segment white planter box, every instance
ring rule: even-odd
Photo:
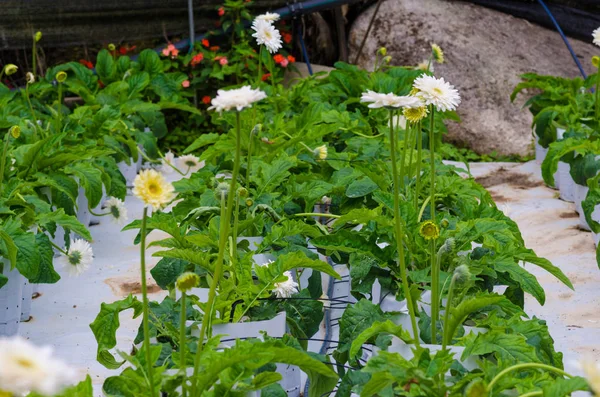
[[[23,287],[23,277],[17,269],[10,270],[10,263],[6,260],[2,258],[3,270],[3,274],[8,277],[8,281],[0,290],[0,336],[12,336],[18,333],[19,326],[21,315],[22,293]]]
[[[23,281],[22,289],[21,310],[20,321],[25,322],[30,320],[32,300],[33,290],[33,285],[24,277],[22,277]]]
[[[543,163],[544,160],[548,152],[548,148],[545,148],[541,146],[538,142],[538,140],[536,136],[535,145],[535,162],[539,164]]]
[[[235,339],[244,339],[255,338],[262,339],[262,331],[271,337],[280,338],[287,332],[286,319],[286,315],[284,311],[271,320],[236,323],[213,324],[213,335],[222,335],[220,347],[225,348],[235,346]],[[301,370],[297,367],[285,364],[277,364],[277,372],[281,374],[283,378],[279,383],[286,392],[288,396],[295,397],[299,397],[301,390]],[[192,336],[199,337],[199,330],[197,326],[192,332]],[[250,394],[259,397],[260,392]],[[194,322],[187,322],[190,326]]]
[[[570,202],[574,202],[575,190],[575,183],[572,178],[570,174],[570,164],[561,161],[558,164],[558,176],[559,182],[560,198],[565,201]],[[556,180],[556,173],[555,178]]]
[[[78,191],[77,203],[77,211],[76,216],[79,222],[83,224],[84,227],[88,228],[90,224],[91,218],[91,214],[89,210],[89,203],[87,198],[85,195],[85,190],[81,186]]]

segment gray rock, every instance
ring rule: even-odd
[[[505,155],[513,154],[526,155],[532,152],[531,114],[522,107],[526,97],[521,96],[516,104],[512,104],[509,97],[513,89],[520,80],[519,75],[528,72],[574,77],[578,75],[578,70],[558,33],[493,10],[465,3],[434,0],[386,0],[382,4],[358,64],[363,67],[371,68],[375,53],[379,47],[385,46],[395,65],[417,65],[430,55],[430,43],[440,44],[446,55],[446,64],[435,66],[435,76],[444,78],[459,89],[463,101],[458,110],[463,123],[450,123],[447,140],[469,147],[480,153],[496,152]],[[360,16],[353,25],[349,34],[350,60],[354,58],[374,10],[374,5]],[[600,48],[577,40],[570,41],[588,73],[592,73],[591,56],[600,54]]]

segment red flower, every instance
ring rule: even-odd
[[[287,44],[291,43],[292,39],[292,34],[283,32],[282,35],[283,41]]]
[[[89,69],[93,69],[94,67],[93,63],[84,59],[80,59],[79,62],[81,64],[85,66]]]
[[[278,64],[280,63],[285,59],[283,55],[279,54],[275,54],[277,55],[273,56],[274,61]]]
[[[136,48],[136,46],[130,46],[132,47],[126,46],[120,46],[119,49],[119,53],[122,55],[126,55],[131,52],[135,50]]]
[[[172,59],[176,58],[178,56],[179,50],[172,44],[168,44],[168,46],[162,50],[162,55],[167,56],[171,56]]]
[[[296,61],[295,57],[291,55],[288,55],[287,60],[292,63],[295,63]]]
[[[215,52],[219,50],[221,48],[218,46],[213,46],[209,48],[209,50]]]
[[[201,44],[205,47],[207,48],[210,47],[210,43],[208,39],[202,39]]]
[[[204,57],[203,53],[199,53],[194,56],[193,57],[190,63],[192,67],[194,67],[198,65],[203,59]]]
[[[270,73],[265,73],[267,74],[263,74],[263,76],[261,78],[262,81],[266,81],[271,75]]]
[[[211,103],[211,97],[209,96],[205,96],[202,98],[202,102],[207,105]]]
[[[190,84],[190,81],[188,80],[184,80],[181,84],[183,88],[189,88]]]
[[[225,13],[225,11],[223,7],[220,7],[218,10],[218,14],[219,16],[223,16]]]

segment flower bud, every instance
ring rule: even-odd
[[[453,238],[448,238],[444,243],[439,249],[439,253],[442,254],[447,254],[453,251],[455,247],[455,239]]]
[[[35,75],[33,73],[29,72],[27,72],[26,76],[26,80],[27,84],[31,84],[35,83]]]
[[[58,81],[56,82],[63,83],[67,78],[67,73],[63,71],[61,71],[56,74],[55,79]]]
[[[262,131],[262,125],[260,124],[256,124],[252,130],[251,133],[251,135],[256,135]]]
[[[198,286],[200,282],[200,277],[196,273],[190,272],[185,272],[178,277],[176,283],[176,287],[182,292],[186,292]]]
[[[14,139],[18,139],[19,138],[21,134],[21,130],[19,126],[17,125],[13,125],[9,130],[9,132]]]
[[[386,56],[387,55],[387,51],[386,47],[381,47],[378,51],[379,54],[383,56]]]
[[[598,56],[593,56],[592,59],[592,65],[597,68],[600,67],[600,57]]]
[[[35,34],[34,38],[36,43],[40,41],[42,38],[42,33],[41,31],[37,31]]]
[[[7,76],[9,76],[17,72],[18,71],[18,67],[16,65],[12,64],[8,64],[4,66],[4,71]]]
[[[450,223],[448,219],[444,218],[440,223],[441,228],[446,228],[448,227]]]
[[[468,266],[464,264],[459,266],[454,270],[453,278],[455,278],[455,282],[459,285],[463,284],[470,280],[471,276],[471,274]]]
[[[247,207],[251,207],[254,203],[252,199],[251,198],[247,198],[245,201],[245,203]]]
[[[384,62],[388,64],[391,62],[392,58],[391,56],[385,56],[383,59]]]
[[[238,189],[238,193],[240,197],[247,197],[249,193],[247,189],[243,187],[241,187]]]
[[[438,238],[439,236],[439,228],[434,222],[430,221],[426,221],[421,224],[421,225],[419,229],[419,234],[426,240],[434,240]]]
[[[319,160],[325,160],[327,157],[328,153],[327,146],[325,145],[321,145],[313,150],[313,153],[315,157]]]
[[[110,51],[114,51],[116,50],[116,46],[112,43],[108,44],[108,50]]]
[[[231,185],[227,182],[220,182],[215,189],[215,197],[220,201],[223,195],[226,199],[229,192],[230,186]]]

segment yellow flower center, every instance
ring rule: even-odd
[[[436,94],[441,95],[443,94],[442,90],[436,87],[436,88],[433,89],[433,90]]]
[[[20,357],[16,361],[19,366],[26,368],[33,368],[35,367],[34,362],[28,359]]]
[[[148,186],[148,189],[151,194],[158,194],[160,191],[160,187],[159,185],[154,183],[150,183]]]

